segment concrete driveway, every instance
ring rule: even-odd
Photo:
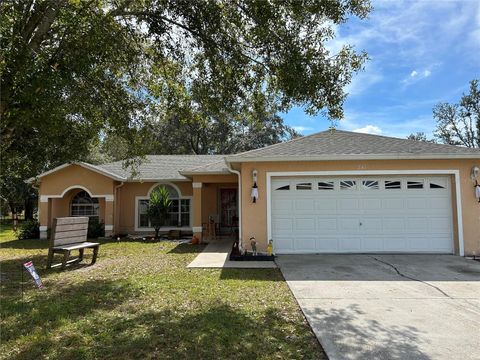
[[[285,255],[278,257],[277,263],[312,328],[330,359],[480,359],[480,262],[449,255]]]

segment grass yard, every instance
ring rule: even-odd
[[[1,268],[1,332],[0,357],[4,359],[218,359],[322,359],[326,358],[281,275],[278,269],[229,269],[217,270],[185,269],[187,265],[203,247],[170,242],[144,243],[126,241],[105,243],[101,246],[97,263],[93,267],[79,265],[66,271],[45,270],[47,242],[38,240],[13,240],[4,227],[0,252]],[[45,285],[45,289],[37,290],[26,272],[23,301],[21,287],[21,263],[32,259]]]

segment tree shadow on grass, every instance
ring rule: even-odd
[[[202,244],[197,245],[193,245],[188,243],[183,243],[179,242],[176,246],[167,252],[169,254],[198,254],[202,252],[205,249],[206,245]]]
[[[27,239],[25,240],[12,240],[0,243],[0,248],[23,249],[48,249],[49,244],[49,240],[39,239]]]
[[[222,268],[220,276],[220,280],[238,280],[243,281],[247,280],[260,281],[284,281],[283,276],[279,269],[271,268],[272,269],[266,268],[253,269],[251,268]]]
[[[57,284],[51,283],[44,289],[31,289],[25,292],[24,298],[19,294],[11,293],[3,298],[1,311],[2,321],[2,342],[17,341],[33,332],[52,333],[58,328],[69,322],[73,324],[78,320],[94,312],[111,309],[128,300],[134,300],[139,292],[128,281],[122,280],[113,281],[109,280],[88,280],[83,282],[72,284],[65,283]],[[43,344],[36,344],[40,347],[30,349],[29,354],[25,354],[25,358],[40,358],[45,356],[42,352]],[[37,336],[32,336],[33,340]]]
[[[245,359],[268,358],[301,359],[325,359],[324,354],[313,335],[303,323],[287,320],[278,315],[278,309],[268,308],[260,318],[254,318],[248,312],[223,304],[213,304],[207,308],[180,315],[176,311],[168,310],[155,311],[149,310],[129,316],[110,316],[99,321],[88,324],[83,323],[78,326],[76,335],[66,334],[48,337],[48,343],[38,343],[34,341],[13,359],[33,358],[31,354],[37,352],[39,347],[43,348],[45,355],[56,349],[60,350],[58,358],[67,359],[75,358],[130,359],[136,358],[141,359]],[[96,340],[88,345],[81,339],[90,339]],[[89,356],[80,355],[88,352]]]

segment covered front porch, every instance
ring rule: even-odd
[[[239,211],[238,180],[236,175],[196,175],[192,177],[193,201],[192,207],[193,217],[192,231],[194,236],[198,238],[201,242],[223,241],[228,241],[238,238],[239,222]]]
[[[104,224],[105,236],[112,236],[114,225],[114,198],[113,194],[97,195],[84,186],[74,186],[65,189],[61,194],[41,195],[39,201],[39,210],[40,238],[45,240],[48,236],[48,229],[50,229],[55,218],[71,216],[87,216],[93,220],[98,220],[99,224]]]

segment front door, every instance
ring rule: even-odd
[[[235,227],[238,227],[238,220],[237,197],[237,189],[220,189],[220,199],[221,221],[221,232],[229,232],[233,231]]]

